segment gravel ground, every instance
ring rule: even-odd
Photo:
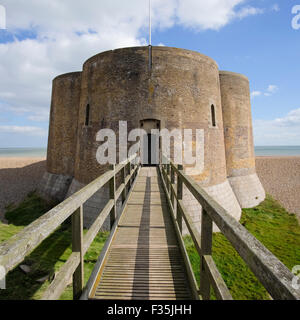
[[[257,172],[266,191],[282,204],[288,211],[297,214],[300,220],[300,157],[257,157],[256,164]],[[44,158],[0,158],[0,219],[3,220],[4,216],[5,207],[13,203],[19,203],[26,197],[28,193],[36,189],[39,182],[45,170],[46,162]]]
[[[300,157],[257,157],[256,164],[257,173],[267,193],[271,194],[274,198],[280,202],[289,212],[294,213],[300,218]]]
[[[46,162],[44,158],[0,158],[0,220],[4,221],[4,217],[5,207],[13,203],[18,203],[22,201],[30,192],[35,190],[37,186],[45,171],[46,166]]]

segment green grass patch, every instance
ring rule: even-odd
[[[54,275],[67,260],[71,253],[71,235],[70,224],[66,222],[29,255],[22,264],[31,266],[31,271],[27,276],[17,267],[7,275],[7,290],[0,291],[0,300],[23,300],[40,299],[51,282],[47,281],[42,284],[35,281],[47,275]],[[290,214],[280,206],[280,204],[268,196],[266,200],[256,208],[243,210],[241,223],[256,237],[280,260],[291,270],[296,265],[300,265],[300,227],[295,215]],[[213,257],[234,299],[243,300],[260,300],[269,299],[268,294],[225,237],[218,233],[213,236]],[[50,210],[54,204],[45,202],[34,193],[28,196],[26,200],[17,207],[11,206],[7,208],[6,218],[9,222],[9,226],[0,223],[0,243],[7,240],[19,232],[26,226]],[[99,233],[85,256],[85,282],[89,278],[99,255],[108,236],[108,233]],[[200,260],[190,237],[185,237],[185,243],[197,281],[200,282]],[[64,300],[72,300],[72,285],[69,285],[61,297]],[[212,293],[212,299],[216,298]]]
[[[59,228],[38,247],[21,263],[31,267],[31,272],[27,275],[22,272],[18,266],[7,275],[6,282],[7,290],[0,290],[0,300],[31,300],[40,299],[51,282],[47,281],[41,284],[36,281],[48,275],[53,276],[63,265],[67,260],[72,252],[71,247],[71,232],[70,223],[67,221]],[[34,193],[31,193],[26,200],[16,207],[10,206],[7,209],[6,218],[10,225],[0,224],[0,243],[5,241],[21,231],[24,227],[28,225],[51,209],[54,205],[43,200]],[[99,233],[92,244],[84,258],[85,280],[87,282],[100,253],[108,236],[108,233]],[[61,297],[64,300],[72,300],[73,296],[72,289],[72,285],[69,285]]]
[[[250,233],[251,233],[260,241],[282,262],[291,270],[296,265],[300,265],[300,227],[296,216],[287,212],[281,205],[270,196],[267,196],[265,201],[255,208],[251,209],[244,209],[243,212],[241,222]],[[262,300],[269,299],[269,295],[226,238],[222,234],[218,233],[213,235],[213,257],[217,266],[225,281],[234,299],[239,300]],[[200,259],[190,237],[185,237],[185,243],[196,278],[199,284],[200,274]],[[214,293],[211,298],[214,299]]]

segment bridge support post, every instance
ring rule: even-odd
[[[182,235],[182,213],[180,208],[179,201],[183,199],[183,183],[181,178],[179,174],[177,176],[177,210],[176,208],[177,222],[181,233]],[[181,171],[183,170],[183,166],[182,165],[178,165],[178,170]]]
[[[166,179],[168,193],[170,194],[171,187],[169,181],[169,180],[168,178],[167,181]],[[170,166],[171,168],[170,164],[167,164],[167,176],[169,179],[170,176]]]
[[[202,211],[201,232],[201,260],[200,283],[200,290],[203,300],[210,300],[210,283],[209,274],[207,270],[205,268],[205,256],[208,255],[210,256],[212,253],[212,242],[213,228],[213,224],[212,220],[205,210]]]
[[[84,266],[83,243],[83,206],[79,206],[81,207],[75,211],[72,216],[72,251],[80,254],[80,261],[79,265],[73,275],[73,299],[78,300],[82,293],[84,286]]]
[[[129,176],[131,173],[131,166],[130,162],[126,165],[126,169]],[[127,192],[128,194],[131,188],[131,179],[130,179],[127,186]]]
[[[171,191],[171,201],[173,206],[174,212],[175,210],[175,197],[174,193],[175,179],[175,172],[172,166],[171,167],[171,189],[170,187]]]
[[[111,165],[110,168],[110,169],[114,171],[114,174],[112,178],[109,182],[110,199],[114,201],[114,205],[110,213],[110,227],[111,231],[112,229],[117,217],[116,210],[116,180],[115,169],[115,165]]]
[[[129,162],[129,172],[130,176],[132,172],[132,164],[133,163]],[[133,177],[131,177],[129,185],[130,190],[131,189],[133,182]]]
[[[123,168],[121,173],[122,175],[122,184],[124,184],[124,189],[122,193],[122,204],[124,204],[126,200],[127,193],[126,184],[125,185],[126,181],[126,166],[123,167],[125,168]]]

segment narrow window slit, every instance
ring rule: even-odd
[[[90,106],[89,103],[86,107],[86,113],[85,126],[89,126],[90,120]]]
[[[216,127],[216,121],[215,106],[213,105],[211,105],[211,110],[212,124],[213,127]]]

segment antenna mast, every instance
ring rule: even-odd
[[[153,45],[152,44],[152,21],[151,6],[152,8],[151,4],[151,0],[149,0],[149,46]]]

